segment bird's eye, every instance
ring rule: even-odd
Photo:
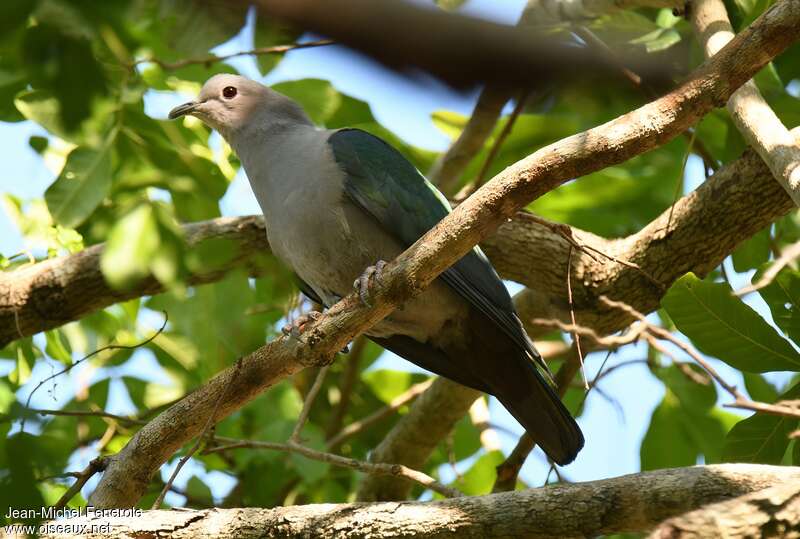
[[[228,86],[223,89],[222,94],[226,99],[230,99],[234,98],[237,94],[237,90],[236,88],[232,86]]]

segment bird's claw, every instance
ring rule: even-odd
[[[318,311],[310,311],[295,318],[292,322],[285,325],[281,328],[282,333],[288,337],[292,337],[302,342],[301,336],[305,328],[305,326],[314,321],[318,320],[322,315],[322,313]]]
[[[354,281],[353,286],[356,291],[357,291],[362,303],[369,308],[373,305],[370,300],[371,292],[371,288],[374,286],[376,279],[380,279],[384,268],[388,264],[382,260],[378,260],[374,266],[368,266],[362,274]]]

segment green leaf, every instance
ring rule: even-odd
[[[724,460],[732,462],[748,462],[770,464],[779,464],[782,460],[790,441],[788,437],[791,432],[797,429],[799,419],[759,413],[737,423],[726,437],[724,451]],[[782,395],[778,400],[791,400],[800,398],[800,384],[797,384]]]
[[[774,403],[778,397],[778,392],[773,385],[766,380],[762,375],[754,373],[743,373],[744,382],[748,394],[752,400],[769,403]]]
[[[326,475],[330,468],[330,464],[320,461],[314,459],[310,459],[298,453],[292,453],[290,459],[294,468],[303,481],[310,484],[322,480]],[[304,440],[304,444],[314,449],[321,450],[325,449],[324,434],[320,428],[311,424],[304,426],[302,436]]]
[[[60,102],[59,116],[63,126],[69,131],[73,131],[90,116],[94,99],[107,93],[107,78],[96,56],[93,52],[91,42],[83,36],[78,35],[48,22],[39,21],[39,24],[27,27],[21,48],[24,65],[33,87],[50,91]]]
[[[751,372],[762,372],[786,370],[792,371],[800,369],[800,354],[752,309],[732,294],[729,284],[701,281],[692,273],[688,273],[674,284],[662,300],[662,305],[680,331],[689,337],[701,352],[717,357],[736,368]]]
[[[16,400],[15,394],[9,384],[4,381],[6,380],[0,379],[0,414],[7,414],[11,406]]]
[[[769,307],[774,321],[778,327],[796,343],[800,343],[800,272],[787,267],[781,270],[769,285],[758,291]],[[759,282],[764,272],[759,271],[753,277],[753,283]]]
[[[46,149],[48,148],[49,142],[48,138],[40,136],[31,136],[29,139],[29,146],[35,151],[40,154],[43,154]]]
[[[213,505],[213,497],[210,489],[201,479],[196,476],[192,476],[187,482],[186,493],[190,499],[191,499],[205,505]]]
[[[635,44],[644,45],[647,52],[652,53],[664,50],[681,41],[680,33],[671,28],[660,28],[631,41],[630,44]]]
[[[11,347],[15,354],[14,357],[16,364],[15,368],[8,376],[9,381],[16,386],[20,386],[26,382],[30,376],[34,364],[38,355],[37,349],[33,347],[32,338],[28,337],[14,342]]]
[[[703,455],[706,462],[715,462],[721,459],[724,439],[726,433],[739,417],[713,407],[718,397],[713,383],[699,384],[690,379],[674,365],[657,371],[658,377],[664,381],[667,391],[662,402],[653,413],[649,427],[640,451],[642,469],[652,469],[695,464],[699,455]],[[700,368],[690,367],[700,373]]]
[[[465,2],[465,0],[435,0],[435,3],[441,8],[447,10],[455,10],[461,7]]]
[[[107,147],[100,150],[78,147],[70,153],[62,170],[58,177],[45,193],[45,199],[55,222],[65,227],[74,228],[80,225],[89,217],[108,194],[111,186],[112,167],[110,153]]]
[[[342,96],[329,82],[321,79],[304,79],[302,80],[282,82],[272,86],[273,89],[293,99],[302,105],[305,111],[314,123],[325,125],[327,119],[333,115],[341,104]]]
[[[46,346],[45,350],[46,354],[65,365],[70,365],[72,362],[72,356],[68,349],[68,345],[63,338],[60,329],[53,330],[45,331],[46,342]]]
[[[16,107],[25,118],[35,122],[50,132],[62,138],[69,139],[69,136],[64,128],[60,118],[60,110],[61,106],[56,98],[48,92],[40,90],[30,90],[21,93],[15,98],[14,102]]]
[[[491,451],[481,456],[461,478],[454,482],[454,486],[469,496],[486,494],[490,492],[496,479],[496,467],[502,463],[504,459],[503,454],[499,451]]]
[[[295,29],[291,29],[281,25],[277,22],[268,18],[257,16],[254,32],[254,44],[255,48],[260,49],[273,46],[290,44],[294,42],[300,37],[301,33]],[[271,54],[257,54],[256,59],[261,75],[265,75],[277,66],[284,56],[284,54]]]
[[[110,284],[116,288],[123,288],[130,287],[149,273],[150,261],[156,254],[160,244],[157,221],[151,205],[140,205],[117,222],[111,230],[101,260],[101,268],[104,275]]]
[[[748,239],[736,248],[732,254],[732,258],[734,269],[738,272],[745,272],[759,267],[769,260],[770,252],[770,247],[769,226]]]
[[[185,270],[184,246],[180,230],[164,204],[155,203],[140,205],[123,217],[113,226],[101,259],[101,268],[108,282],[116,288],[126,289],[151,273],[163,284],[174,285]]]
[[[363,374],[362,379],[378,398],[383,402],[388,403],[410,387],[412,383],[412,374],[408,372],[384,369],[367,372]]]

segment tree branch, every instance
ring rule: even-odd
[[[800,529],[800,485],[797,481],[783,483],[729,500],[706,506],[678,517],[671,518],[656,528],[650,536],[653,539],[682,539],[714,537],[723,537],[727,539],[742,539],[758,537],[797,537]]]
[[[96,538],[125,536],[220,537],[250,538],[267,536],[337,538],[392,536],[488,538],[495,537],[570,538],[650,529],[663,520],[712,503],[759,491],[768,487],[797,489],[800,478],[800,468],[757,465],[729,464],[661,470],[584,483],[560,484],[542,488],[472,497],[464,497],[428,502],[329,504],[292,506],[269,509],[217,509],[197,511],[148,511],[140,518],[122,518],[106,519],[90,516],[61,521],[65,524],[112,524],[109,531],[92,535]]]
[[[201,65],[208,66],[217,62],[223,62],[229,59],[242,56],[256,56],[274,54],[282,54],[294,50],[332,45],[335,45],[334,41],[325,39],[307,42],[301,42],[282,45],[255,48],[250,50],[240,51],[222,56],[212,55],[201,58],[184,59],[176,62],[166,62],[155,57],[151,57],[140,59],[134,62],[130,67],[135,67],[141,64],[151,63],[157,65],[164,70],[175,70],[192,65]]]
[[[763,98],[754,81],[750,80],[732,94],[728,101],[727,108],[736,126],[745,139],[763,159],[772,172],[775,178],[788,193],[796,205],[800,207],[800,146]],[[707,57],[712,57],[735,36],[722,0],[693,0],[690,15],[699,41]]]

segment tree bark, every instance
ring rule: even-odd
[[[305,505],[274,508],[216,509],[197,511],[148,511],[138,518],[81,517],[60,522],[68,524],[112,524],[108,531],[83,534],[97,539],[110,537],[241,538],[272,537],[362,538],[366,537],[481,538],[506,537],[551,538],[583,537],[622,532],[648,530],[663,520],[712,503],[754,492],[767,488],[797,490],[800,468],[738,464],[728,464],[661,470],[584,483],[560,484],[542,488],[472,497],[462,497],[430,502],[395,502]],[[46,532],[42,537],[60,537]]]
[[[651,539],[698,539],[710,537],[723,537],[727,539],[750,539],[776,537],[795,539],[800,537],[800,484],[795,480],[758,491],[730,500],[709,505],[678,517],[671,518],[659,526],[651,535]]]

